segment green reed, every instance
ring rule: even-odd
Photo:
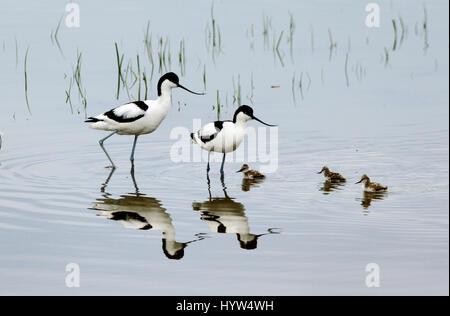
[[[392,22],[394,34],[394,39],[392,47],[392,51],[395,51],[397,48],[397,37],[398,39],[397,25],[395,19],[392,19]]]
[[[121,79],[123,82],[122,73],[122,67],[124,55],[121,56],[120,57],[117,43],[115,43],[116,60],[118,72],[117,79],[117,88],[116,97],[117,101],[119,99],[120,91]]]
[[[314,34],[314,30],[311,24],[310,29],[310,39],[311,51],[314,52],[315,41]]]
[[[289,26],[289,37],[288,39],[289,43],[290,53],[292,61],[293,61],[293,45],[294,39],[295,25],[295,21],[293,16],[292,13],[289,12],[290,19]]]
[[[401,46],[405,39],[407,30],[406,24],[405,24],[403,19],[402,16],[399,16],[399,20],[401,31],[400,44]]]
[[[217,116],[217,120],[220,120],[221,106],[219,92],[219,90],[217,90],[216,100]]]
[[[390,58],[389,53],[389,49],[386,47],[384,47],[384,63],[385,67],[388,67]]]
[[[55,32],[53,34],[54,43],[56,43],[58,49],[62,56],[64,56],[62,48],[60,44],[58,36],[62,21],[64,16],[61,16],[61,17],[58,22]],[[53,39],[52,42],[53,44]]]
[[[346,81],[346,85],[348,88],[350,84],[349,84],[348,67],[348,62],[349,54],[347,51],[344,65],[344,72]]]
[[[178,60],[181,74],[183,77],[185,73],[186,59],[185,61],[186,56],[185,49],[185,42],[183,38],[180,42],[178,56]]]
[[[140,97],[141,95],[141,71],[140,66],[139,55],[138,53],[136,59],[137,65],[137,69],[138,85],[138,101],[142,100],[141,99]]]
[[[147,100],[148,98],[148,85],[147,78],[145,72],[143,72],[143,80],[144,84],[145,92],[144,100]]]
[[[330,61],[332,59],[333,49],[334,51],[337,47],[337,42],[334,41],[333,38],[332,34],[331,29],[328,29],[329,41],[329,59]]]
[[[70,107],[71,113],[72,115],[73,113],[73,107],[71,99],[71,91],[73,84],[73,80],[72,78],[73,77],[69,78],[69,88],[65,90],[66,98],[65,102],[66,104],[68,103]],[[64,76],[67,77],[67,75]]]
[[[83,87],[81,77],[82,56],[82,53],[77,51],[77,58],[75,67],[73,70],[73,79],[77,87],[78,93],[79,98],[84,107],[84,111],[86,117],[87,115],[87,102],[86,91]]]
[[[424,48],[423,48],[425,55],[429,47],[430,46],[428,40],[428,14],[426,6],[424,4],[423,12],[424,10],[424,19],[422,25],[422,27],[424,35]]]
[[[29,47],[27,47],[24,58],[24,86],[26,103],[28,111],[30,115],[32,114],[31,111],[29,102],[28,97],[28,83],[27,66],[27,62],[29,50]]]
[[[241,104],[241,90],[240,75],[238,75],[237,84],[235,84],[235,81],[234,76],[232,77],[233,91],[234,91],[233,96],[233,104],[237,103],[238,106],[242,105]]]
[[[216,55],[220,54],[222,50],[222,35],[220,30],[220,26],[218,24],[214,15],[214,3],[212,3],[210,13],[210,20],[207,24],[205,30],[205,42],[208,52],[211,51],[214,63]]]
[[[265,15],[263,15],[263,33],[264,43],[264,47],[266,50],[269,46],[269,31],[270,31],[272,27],[272,23],[271,18]]]
[[[203,73],[202,77],[204,86],[205,91],[206,89],[206,81],[207,83],[206,74],[206,65],[204,65],[203,69]]]

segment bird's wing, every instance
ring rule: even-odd
[[[387,186],[382,185],[378,183],[374,183],[374,187],[376,191],[382,191],[387,189]]]
[[[331,174],[331,178],[334,179],[345,180],[345,179],[341,174],[332,172]]]
[[[223,121],[215,121],[217,122],[210,123],[206,125],[203,127],[198,132],[198,136],[203,143],[206,143],[213,140],[217,135],[223,128]]]
[[[111,110],[106,112],[103,114],[110,119],[120,123],[127,123],[135,121],[143,117],[145,113],[148,108],[148,106],[145,102],[141,101],[137,101],[129,103],[117,107]]]

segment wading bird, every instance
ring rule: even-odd
[[[354,184],[364,183],[363,184],[363,190],[366,192],[386,192],[388,188],[387,186],[384,186],[378,183],[371,182],[369,177],[365,174],[360,178],[362,179]]]
[[[251,170],[249,166],[246,164],[244,164],[241,168],[241,169],[237,171],[237,173],[241,172],[244,174],[244,178],[249,179],[264,179],[265,177],[265,175],[255,170]]]
[[[327,181],[336,182],[345,182],[346,180],[343,176],[338,173],[332,172],[330,170],[327,166],[324,166],[318,174],[319,174],[323,173],[325,178]]]
[[[203,149],[208,151],[208,156],[207,173],[210,169],[210,154],[213,150],[215,152],[223,153],[223,158],[220,171],[223,176],[224,174],[224,165],[226,154],[227,153],[235,151],[242,141],[245,135],[246,127],[248,121],[253,119],[267,126],[277,126],[268,124],[260,120],[253,115],[253,109],[246,105],[242,105],[235,111],[233,121],[216,121],[207,124],[198,131],[194,133],[191,133],[191,139]]]
[[[84,122],[91,123],[90,128],[101,130],[113,132],[98,142],[111,163],[111,167],[115,169],[115,165],[103,145],[104,141],[115,134],[124,135],[134,135],[134,141],[130,158],[132,165],[134,164],[134,155],[137,139],[139,135],[148,134],[156,130],[167,115],[171,105],[171,90],[174,88],[181,88],[191,93],[199,95],[203,95],[205,93],[196,93],[186,88],[180,84],[178,76],[175,73],[171,72],[165,74],[159,79],[157,87],[158,94],[158,98],[154,100],[136,101],[122,105],[94,117],[90,117]]]

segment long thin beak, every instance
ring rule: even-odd
[[[362,180],[359,181],[354,184],[358,184],[362,182]]]
[[[180,84],[178,84],[178,87],[183,89],[193,94],[200,95],[205,95],[205,93],[200,93],[194,92],[188,89]]]
[[[269,126],[274,127],[278,125],[272,125],[268,124],[253,116],[253,119],[267,126]]]
[[[317,171],[317,174],[321,174],[322,172],[323,171],[319,171],[318,173]]]
[[[236,173],[242,172],[244,169],[244,168],[239,169],[241,170],[236,171]]]

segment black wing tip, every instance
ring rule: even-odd
[[[103,120],[101,120],[93,117],[89,117],[88,119],[83,122],[89,123],[93,123],[98,122]]]

